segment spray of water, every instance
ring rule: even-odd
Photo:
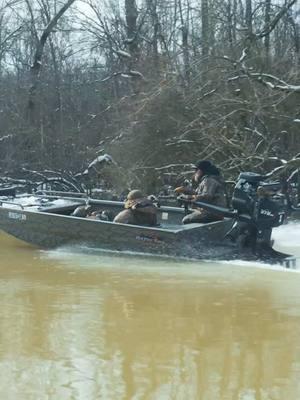
[[[291,221],[289,224],[283,225],[278,228],[274,229],[273,233],[273,237],[275,241],[275,246],[284,249],[288,252],[290,252],[292,248],[294,251],[296,251],[292,253],[300,256],[300,221]]]
[[[107,250],[101,250],[93,249],[83,246],[78,246],[74,247],[66,246],[55,250],[45,251],[40,251],[41,257],[55,259],[65,264],[75,264],[86,268],[103,266],[112,267],[112,265],[123,265],[123,268],[153,269],[158,268],[159,269],[163,266],[166,268],[170,267],[182,270],[197,268],[200,266],[204,269],[214,267],[228,266],[235,267],[247,267],[265,269],[277,271],[282,271],[283,267],[279,265],[273,265],[254,261],[234,260],[229,261],[191,260],[177,259],[167,256],[156,256],[137,253],[129,251],[120,253]],[[275,241],[275,248],[281,251],[300,257],[300,222],[292,222],[287,225],[284,225],[274,230],[273,237]],[[295,269],[287,270],[288,271],[300,273],[300,259],[298,259]]]

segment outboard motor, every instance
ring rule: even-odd
[[[236,220],[227,235],[231,239],[239,244],[241,251],[249,250],[256,255],[262,258],[280,258],[280,254],[285,257],[287,256],[275,251],[272,247],[272,243],[271,239],[272,229],[279,226],[284,223],[287,215],[287,203],[284,194],[279,193],[281,186],[281,182],[264,182],[265,176],[249,172],[245,172],[240,174],[234,189],[232,199],[232,207],[236,213]]]
[[[283,224],[291,211],[299,209],[291,206],[288,194],[284,188],[284,182],[280,181],[269,182],[268,180],[272,174],[262,175],[250,172],[243,172],[239,176],[234,188],[230,208],[226,208],[197,200],[192,203],[198,207],[206,209],[224,217],[232,218],[234,222],[226,237],[236,244],[238,254],[249,259],[253,258],[272,263],[277,262],[284,264],[288,268],[294,266],[295,258],[273,249],[273,242],[271,238],[273,228],[277,227]],[[190,202],[179,197],[178,200],[187,208]]]

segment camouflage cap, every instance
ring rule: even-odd
[[[129,192],[127,196],[127,199],[124,206],[126,209],[130,209],[130,208],[144,200],[145,198],[141,191],[139,190],[133,190]]]

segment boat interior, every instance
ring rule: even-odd
[[[94,199],[83,197],[62,196],[48,195],[18,195],[13,197],[5,196],[0,196],[0,206],[7,208],[11,208],[29,211],[33,211],[72,216],[82,218],[86,218],[111,222],[117,214],[124,209],[124,203],[119,201],[113,201]],[[158,227],[171,230],[184,229],[190,229],[191,227],[199,224],[182,225],[182,219],[186,212],[184,208],[179,207],[162,206],[158,208],[157,217]],[[88,204],[89,210],[88,215],[75,215],[78,208],[85,208]]]

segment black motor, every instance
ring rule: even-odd
[[[207,210],[212,211],[216,214],[233,219],[233,224],[226,236],[237,246],[238,254],[249,259],[253,258],[269,262],[282,262],[288,259],[289,255],[280,252],[273,249],[273,242],[271,237],[273,228],[277,227],[283,224],[291,209],[289,198],[284,189],[284,182],[280,181],[269,181],[271,174],[266,175],[262,175],[250,172],[244,172],[239,175],[237,182],[234,188],[230,208],[226,208],[198,200],[193,202],[193,205]],[[186,208],[189,201],[183,200]]]
[[[283,223],[287,214],[287,210],[285,196],[279,193],[281,186],[281,182],[264,182],[265,176],[249,172],[240,174],[233,193],[232,200],[232,207],[240,214],[244,214],[249,216],[259,229],[267,229],[279,226]]]
[[[262,255],[267,251],[274,255],[275,250],[272,249],[272,243],[271,239],[272,229],[279,226],[284,223],[287,213],[286,197],[280,192],[281,186],[281,182],[265,182],[265,176],[249,172],[240,174],[234,189],[232,199],[232,207],[236,213],[236,220],[228,235],[233,240],[238,242],[243,250],[248,247],[254,254]]]

